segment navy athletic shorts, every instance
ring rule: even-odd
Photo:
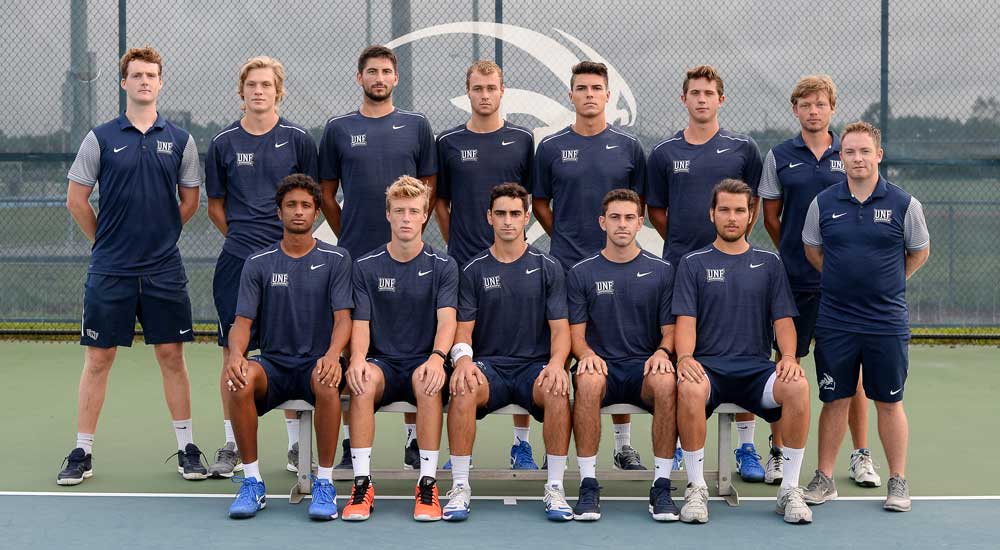
[[[508,405],[516,405],[528,410],[532,417],[541,423],[544,419],[544,408],[534,402],[533,391],[537,379],[546,363],[537,361],[520,364],[507,364],[494,361],[477,361],[476,365],[483,373],[489,385],[489,400],[485,406],[477,409],[477,419],[481,419],[490,413]]]
[[[768,380],[775,372],[775,363],[769,360],[746,358],[733,359],[727,358],[702,358],[695,358],[702,364],[711,386],[711,392],[706,407],[706,417],[710,416],[715,409],[723,403],[734,403],[770,423],[780,420],[782,410],[780,406],[775,408],[765,408],[762,398]]]
[[[877,401],[890,403],[902,401],[908,370],[908,353],[909,335],[877,335],[822,328],[816,330],[816,343],[815,358],[820,400],[826,402],[852,397],[856,392],[859,372],[863,373],[863,388],[868,398]]]
[[[95,274],[88,274],[85,285],[84,306],[80,341],[81,345],[103,348],[120,346],[131,347],[135,334],[135,325],[137,320],[142,327],[145,344],[161,344],[193,341],[191,305],[187,290],[187,278],[183,267],[163,273],[139,276],[118,276]]]
[[[228,346],[228,334],[235,320],[241,275],[245,260],[224,251],[218,257],[213,278],[213,297],[218,316],[218,346],[223,347]],[[252,324],[250,340],[248,344],[247,351],[258,349],[259,345],[256,321]]]

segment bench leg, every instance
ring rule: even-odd
[[[718,465],[719,469],[718,476],[718,492],[730,506],[739,506],[739,501],[738,493],[732,483],[731,450],[731,434],[734,415],[728,413],[718,414]]]
[[[311,494],[311,478],[312,472],[311,468],[312,458],[312,411],[299,411],[300,418],[299,427],[299,452],[297,481],[290,493],[290,503],[295,504],[299,503],[305,495]]]

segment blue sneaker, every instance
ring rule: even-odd
[[[258,511],[266,507],[266,492],[264,483],[252,477],[238,478],[234,477],[232,482],[240,482],[241,486],[239,492],[229,510],[229,516],[234,519],[242,519],[254,517]]]
[[[594,521],[599,520],[601,516],[600,509],[600,486],[595,478],[584,478],[581,482],[578,499],[577,503],[573,510],[573,519],[579,521]]]
[[[338,510],[336,502],[336,490],[332,483],[326,479],[314,478],[312,485],[312,500],[308,511],[310,519],[324,521],[338,518]]]
[[[683,470],[684,466],[682,449],[680,447],[676,447],[674,455],[672,465],[672,471],[678,471]]]
[[[543,501],[547,519],[551,521],[563,522],[573,520],[573,511],[566,500],[564,489],[561,485],[546,484],[544,487],[544,494]]]
[[[539,468],[533,459],[532,450],[530,443],[526,441],[519,441],[516,445],[512,445],[510,452],[510,459],[511,469],[520,470],[538,470]]]
[[[672,488],[670,480],[665,478],[659,478],[654,483],[650,490],[649,499],[649,511],[653,519],[657,521],[677,521],[679,518],[679,510],[673,501],[671,495]]]
[[[765,471],[759,460],[760,456],[756,452],[754,445],[750,442],[733,451],[736,457],[736,463],[739,474],[742,480],[746,482],[763,482],[765,475]]]
[[[445,521],[454,522],[466,520],[469,516],[470,512],[470,503],[472,494],[470,485],[463,484],[454,486],[445,496],[449,499],[447,505],[443,508],[442,519]]]
[[[451,470],[452,468],[451,458],[449,456],[449,458],[443,466],[442,469],[445,470]]]

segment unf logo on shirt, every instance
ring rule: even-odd
[[[690,160],[673,160],[673,173],[689,173],[690,164]]]
[[[607,294],[612,295],[614,294],[614,280],[608,281],[595,281],[595,286],[597,295]]]
[[[157,141],[157,153],[166,154],[172,154],[173,142]]]
[[[478,162],[478,149],[473,149],[471,150],[461,150],[461,158],[462,162]]]
[[[366,134],[359,135],[351,135],[351,147],[363,146],[367,146]]]
[[[893,211],[890,209],[874,209],[874,223],[891,223]]]
[[[378,277],[378,292],[396,292],[396,278],[388,278]]]
[[[238,166],[254,166],[254,153],[236,153]]]
[[[483,286],[484,290],[488,291],[493,289],[497,289],[501,288],[500,275],[494,276],[483,276]]]
[[[272,273],[271,286],[283,286],[287,287],[289,282],[287,273]]]
[[[574,149],[572,150],[561,150],[562,156],[562,162],[578,162],[578,155],[579,149]]]
[[[725,282],[725,268],[716,269],[706,268],[706,282]]]
[[[842,160],[830,160],[830,170],[843,173],[845,172]]]

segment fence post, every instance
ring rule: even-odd
[[[495,60],[498,66],[502,69],[503,67],[503,41],[498,39],[494,39],[495,47]],[[495,14],[495,23],[502,24],[503,22],[503,0],[495,0],[495,6],[494,10]]]
[[[412,80],[412,45],[404,45],[395,52],[397,58],[399,81],[393,95],[393,103],[397,106],[407,110],[413,109]],[[393,39],[406,35],[411,31],[411,0],[392,0],[391,7],[391,35]]]
[[[889,71],[889,0],[882,0],[881,5],[881,71],[880,94],[880,119],[879,124],[882,136],[883,145],[889,141]]]
[[[118,58],[123,57],[126,51],[126,36],[127,14],[127,0],[119,0],[118,5]],[[119,89],[118,106],[120,113],[125,111],[126,107],[126,95],[124,90]],[[117,81],[119,75],[117,69],[115,72]]]

